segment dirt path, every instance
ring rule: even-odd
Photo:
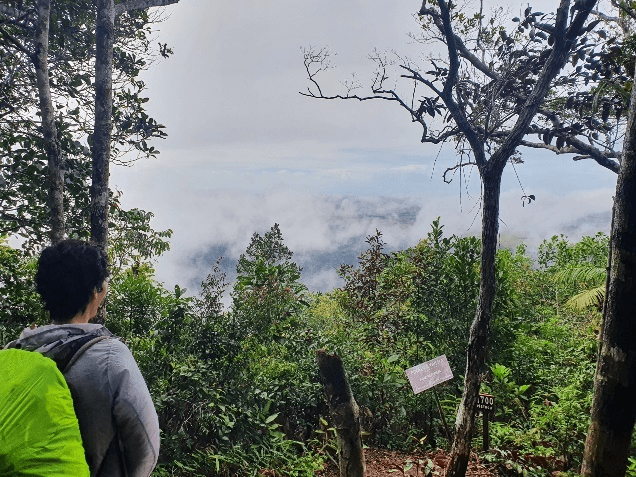
[[[444,477],[444,468],[447,462],[448,456],[440,448],[435,452],[416,454],[406,454],[398,452],[375,449],[366,449],[365,453],[367,470],[366,477],[386,477],[415,476],[424,477],[428,475],[439,477]],[[493,477],[496,475],[477,461],[477,457],[473,456],[469,465],[466,477]],[[331,461],[329,466],[323,471],[315,475],[322,477],[338,477],[338,469]],[[428,462],[433,465],[432,474],[427,474],[425,470]]]

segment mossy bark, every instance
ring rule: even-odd
[[[49,34],[50,0],[37,0],[36,5],[37,16],[35,23],[35,49],[32,59],[35,69],[43,136],[47,156],[48,168],[48,197],[50,217],[49,221],[51,243],[55,244],[63,240],[65,235],[64,196],[64,182],[63,161],[61,147],[56,126],[50,85],[48,59],[49,45]]]
[[[329,354],[322,350],[317,350],[317,360],[324,391],[328,404],[333,425],[336,429],[338,443],[339,465],[339,477],[364,477],[366,472],[364,453],[362,445],[359,408],[352,394],[341,358],[335,354]]]
[[[95,89],[95,119],[92,149],[91,221],[91,240],[106,252],[108,244],[109,173],[109,165],[111,150],[112,111],[113,102],[112,90],[114,28],[115,13],[113,0],[97,0],[96,32]]]
[[[474,320],[470,329],[463,393],[455,424],[455,435],[448,467],[447,474],[453,476],[462,476],[466,473],[471,447],[471,437],[474,429],[475,411],[481,383],[481,377],[487,354],[493,303],[496,287],[495,259],[496,255],[499,215],[499,201],[502,172],[506,164],[490,162],[480,170],[483,184],[483,191],[484,200],[482,220],[482,243],[479,300]]]
[[[611,268],[600,340],[590,427],[586,442],[582,472],[584,477],[621,477],[625,475],[629,449],[636,416],[636,87],[632,91],[620,172],[617,184],[614,209],[614,223],[611,235]]]

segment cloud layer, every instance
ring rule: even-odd
[[[244,252],[254,233],[264,234],[274,223],[279,223],[286,243],[295,254],[295,259],[304,269],[303,281],[313,290],[327,291],[340,284],[334,270],[342,263],[354,263],[357,256],[365,247],[364,239],[378,228],[383,234],[388,250],[395,250],[414,245],[426,235],[433,220],[440,215],[447,234],[480,235],[481,215],[478,192],[464,197],[460,208],[458,195],[453,193],[441,195],[434,193],[407,197],[327,195],[311,190],[303,191],[282,186],[261,191],[225,188],[205,190],[182,187],[178,181],[169,195],[166,188],[143,188],[147,207],[158,214],[152,225],[157,229],[170,227],[175,231],[170,251],[157,263],[157,278],[171,287],[175,282],[196,289],[219,255],[225,256],[223,266],[231,278],[239,255]],[[609,229],[612,188],[572,191],[562,195],[548,190],[534,189],[537,201],[522,207],[519,190],[512,189],[504,192],[501,198],[500,242],[505,246],[513,246],[522,241],[534,249],[545,238],[562,233],[574,239]],[[123,205],[129,206],[128,202],[138,202],[139,195],[126,193]]]

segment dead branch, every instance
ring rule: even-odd
[[[568,136],[567,141],[571,145],[559,148],[559,147],[541,142],[535,142],[524,140],[520,141],[520,145],[533,148],[550,150],[556,154],[582,154],[578,156],[573,160],[578,160],[590,158],[594,160],[600,165],[617,174],[620,169],[620,154],[608,151],[604,152],[572,136]]]
[[[452,182],[452,178],[448,180],[447,180],[446,176],[448,172],[453,172],[458,169],[460,169],[466,166],[478,166],[477,162],[471,161],[467,161],[469,162],[461,162],[452,167],[448,167],[443,174],[443,178],[444,182],[448,184]]]

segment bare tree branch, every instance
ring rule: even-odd
[[[428,143],[437,144],[442,143],[451,138],[460,134],[460,132],[456,127],[447,131],[436,136],[432,136],[422,137],[421,142],[424,143]]]
[[[581,152],[578,149],[571,146],[565,146],[560,148],[555,145],[550,144],[546,144],[543,142],[534,142],[526,140],[522,140],[519,145],[522,146],[538,149],[545,149],[551,151],[557,155],[568,154],[577,154]]]
[[[2,28],[0,28],[0,36],[5,39],[10,43],[18,50],[29,57],[31,59],[33,59],[33,52],[29,51],[26,47],[23,46],[21,42],[14,37],[8,33]]]
[[[554,145],[546,144],[542,142],[533,142],[525,140],[520,141],[520,145],[533,148],[550,150],[556,154],[583,154],[573,160],[580,160],[589,158],[594,160],[600,165],[617,174],[619,173],[620,168],[620,164],[617,159],[621,159],[617,153],[609,152],[603,152],[586,143],[575,137],[568,137],[568,141],[571,145],[560,148]]]
[[[431,81],[427,80],[417,71],[408,66],[404,65],[400,65],[400,67],[410,72],[412,75],[401,75],[401,77],[418,81],[424,84],[430,88],[434,93],[440,97],[442,97],[443,93],[442,91],[439,91]]]
[[[318,99],[333,100],[338,99],[364,101],[378,99],[397,102],[403,108],[409,112],[413,122],[417,122],[422,125],[424,132],[422,138],[422,142],[440,143],[454,134],[445,134],[439,137],[428,137],[428,127],[420,112],[413,107],[408,105],[394,90],[383,88],[383,83],[387,78],[385,68],[387,63],[378,55],[371,58],[379,62],[380,66],[372,85],[372,95],[362,96],[350,93],[357,85],[347,85],[347,95],[325,95],[315,78],[317,74],[331,68],[329,61],[329,53],[324,47],[316,52],[310,49],[303,49],[304,64],[309,80],[316,86],[317,93],[308,88],[306,92],[299,92],[301,95]],[[406,66],[400,66],[414,75],[403,75],[403,77],[413,78],[425,84],[434,90],[437,94],[441,94],[429,81],[425,79],[416,71]],[[314,70],[311,65],[316,65]]]
[[[442,99],[456,123],[459,129],[465,136],[474,152],[476,162],[479,166],[486,164],[486,158],[483,141],[472,127],[463,110],[452,97],[452,90],[457,82],[459,67],[459,57],[455,40],[456,36],[453,31],[450,16],[450,11],[449,7],[444,0],[438,0],[438,5],[440,9],[441,15],[438,15],[434,10],[428,9],[423,5],[419,13],[421,15],[428,15],[432,17],[437,27],[442,34],[447,45],[450,61],[448,73],[445,80],[443,91],[438,96]],[[434,20],[441,17],[441,25]]]
[[[466,47],[462,39],[453,33],[453,40],[457,49],[457,52],[479,70],[492,79],[496,79],[497,75],[492,71],[475,55]],[[443,21],[440,15],[434,10],[425,7],[425,2],[424,2],[419,12],[419,16],[429,16],[433,21],[437,28],[444,34],[444,30]]]
[[[607,15],[602,12],[596,10],[592,10],[591,14],[596,16],[601,19],[608,22],[619,23],[619,24],[623,21],[618,17],[612,17]]]
[[[452,180],[453,179],[447,180],[446,176],[448,172],[452,172],[458,169],[462,168],[466,166],[478,166],[477,162],[469,161],[467,162],[463,162],[459,163],[454,166],[450,167],[447,168],[443,174],[443,179],[445,183],[449,184]]]
[[[442,22],[443,26],[441,32],[445,38],[449,55],[449,71],[444,86],[443,92],[445,96],[450,97],[453,88],[457,82],[459,71],[459,57],[457,52],[457,48],[455,44],[455,35],[452,29],[450,14],[450,7],[446,4],[445,0],[438,0],[438,4],[440,9]]]

